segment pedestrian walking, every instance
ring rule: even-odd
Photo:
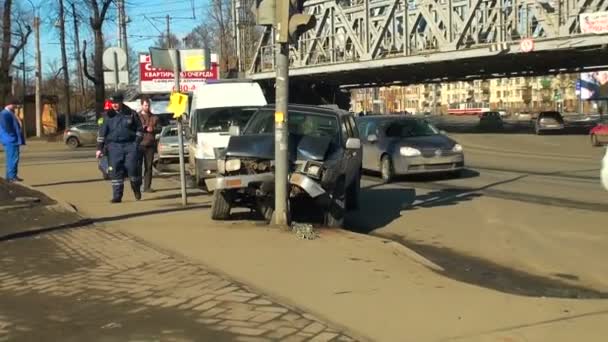
[[[144,133],[142,141],[139,146],[141,159],[138,165],[141,168],[143,164],[143,173],[144,177],[143,188],[143,192],[154,192],[151,186],[152,180],[152,172],[153,160],[156,149],[156,134],[160,133],[160,126],[158,122],[158,118],[151,112],[150,103],[150,99],[146,97],[141,99],[141,110],[139,115],[143,128]]]
[[[20,146],[25,144],[25,138],[23,134],[21,124],[15,113],[15,110],[19,103],[19,101],[12,97],[10,97],[5,100],[5,106],[4,110],[0,111],[0,142],[4,145],[6,168],[6,173],[5,178],[7,182],[11,182],[24,181],[18,175],[18,166],[20,159]]]
[[[96,156],[99,160],[103,155],[104,148],[107,148],[107,154],[109,161],[109,168],[112,187],[112,198],[111,203],[121,203],[123,195],[125,174],[129,177],[130,183],[136,200],[141,200],[141,176],[138,164],[140,160],[138,147],[143,137],[143,128],[137,113],[127,106],[123,104],[124,97],[122,93],[116,93],[109,98],[112,103],[111,109],[107,111],[103,122],[99,130],[97,141],[97,149]]]

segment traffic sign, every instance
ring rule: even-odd
[[[188,96],[177,92],[175,92],[170,95],[170,102],[167,108],[168,112],[174,113],[173,118],[180,118],[185,112],[187,107],[188,101]]]
[[[115,71],[115,55],[116,57],[116,63],[118,67],[118,70],[122,70],[127,64],[127,57],[125,52],[122,48],[116,47],[110,47],[105,50],[103,54],[103,64],[107,69],[111,71]]]
[[[522,40],[521,39],[520,46],[521,51],[526,53],[530,52],[534,50],[534,40],[531,38],[526,38]]]

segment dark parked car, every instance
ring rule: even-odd
[[[288,110],[289,116],[289,193],[290,199],[302,197],[313,200],[322,211],[326,226],[337,227],[342,225],[345,211],[357,207],[360,188],[362,153],[357,126],[353,115],[341,110],[316,106],[290,105]],[[265,106],[255,113],[243,130],[243,134],[231,136],[227,147],[218,159],[218,178],[206,180],[208,189],[215,190],[212,214],[212,219],[227,219],[233,207],[246,207],[259,210],[268,220],[272,216],[274,201],[274,119],[275,111],[274,106]]]
[[[564,119],[560,113],[556,111],[543,111],[545,112],[540,112],[535,121],[535,133],[538,135],[548,131],[564,131],[565,127]]]
[[[489,112],[485,112],[480,115],[479,127],[481,130],[488,131],[501,130],[503,127],[503,121],[500,112],[496,111],[491,111]]]
[[[425,119],[399,116],[381,116],[377,117],[357,118],[363,149],[363,168],[372,171],[379,171],[384,182],[389,182],[397,175],[443,172],[457,173],[464,168],[464,156],[462,146],[442,133]]]

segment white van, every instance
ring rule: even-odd
[[[267,104],[265,97],[260,86],[256,82],[248,80],[224,80],[202,85],[193,94],[189,119],[189,125],[191,132],[189,146],[189,171],[198,186],[205,186],[204,179],[215,177],[217,166],[216,158],[221,151],[227,147],[230,136],[230,127],[236,125],[242,129],[252,115],[258,108]]]

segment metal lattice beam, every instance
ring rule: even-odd
[[[608,11],[608,0],[440,0],[312,0],[305,2],[305,12],[313,14],[317,17],[317,27],[302,36],[291,52],[292,69],[319,67],[341,70],[344,63],[370,63],[393,58],[446,53],[450,56],[467,56],[467,52],[499,44],[512,50],[522,38],[531,37],[538,41],[553,40],[575,40],[585,36],[581,34],[578,22],[579,14],[589,12]],[[274,67],[274,38],[268,31],[259,43],[249,75],[271,72]]]

